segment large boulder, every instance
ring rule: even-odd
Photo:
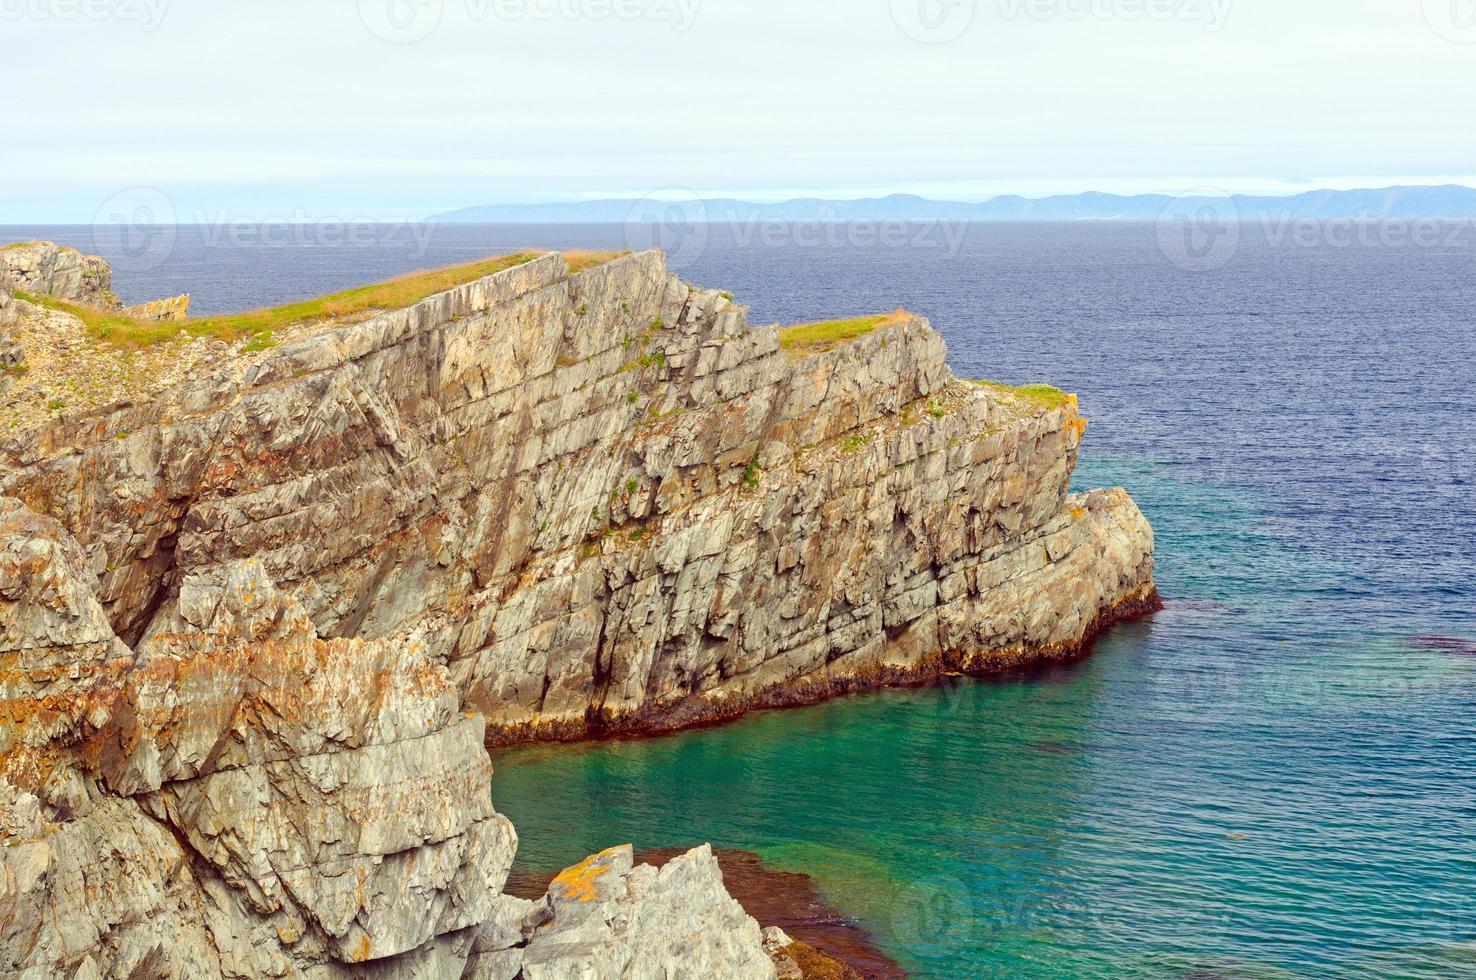
[[[725,890],[721,871],[709,845],[672,860],[659,870],[647,865],[633,868],[633,851],[629,845],[604,851],[559,874],[542,900],[507,909],[505,921],[489,924],[469,971],[469,980],[662,980],[669,978],[723,978],[727,980],[775,980],[775,965],[764,949],[761,928]],[[514,924],[507,912],[522,913]]]
[[[112,291],[112,269],[105,260],[97,256],[86,255],[73,248],[43,241],[0,247],[0,285],[35,295],[45,295],[95,306],[116,307],[119,303]]]

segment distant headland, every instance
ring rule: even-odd
[[[433,221],[475,223],[610,223],[670,221],[707,222],[791,220],[829,221],[926,220],[993,221],[1156,220],[1169,210],[1182,213],[1184,207],[1205,207],[1222,220],[1253,220],[1268,215],[1297,219],[1476,219],[1476,189],[1455,185],[1436,186],[1397,186],[1374,189],[1316,190],[1289,196],[1218,195],[1209,192],[1189,196],[1153,195],[1121,195],[1093,192],[1033,199],[1014,195],[1001,196],[982,202],[938,201],[907,194],[851,199],[800,198],[776,203],[760,203],[727,198],[652,199],[615,199],[539,204],[506,204],[471,207],[431,216]]]

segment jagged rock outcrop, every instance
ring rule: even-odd
[[[782,350],[774,328],[750,328],[743,309],[718,292],[694,291],[669,274],[659,253],[640,253],[571,277],[555,254],[398,311],[289,344],[259,363],[187,384],[147,403],[54,424],[9,442],[0,489],[61,520],[90,551],[111,619],[124,639],[139,639],[185,578],[253,557],[326,637],[417,637],[431,658],[448,664],[466,706],[485,712],[495,739],[674,725],[946,669],[984,670],[1075,650],[1104,620],[1152,603],[1152,531],[1123,492],[1070,495],[1067,487],[1085,425],[1072,401],[1052,408],[951,377],[941,339],[918,317],[809,357]]]
[[[482,934],[502,949],[480,952],[472,961],[467,980],[640,980],[683,977],[734,980],[775,980],[775,966],[763,948],[761,928],[726,892],[718,862],[707,845],[656,868],[646,865],[634,867],[632,847],[624,845],[593,856],[555,877],[546,896],[538,903],[510,899],[501,922],[489,924]]]
[[[9,291],[0,287],[0,396],[4,396],[14,382],[16,376],[24,370],[25,356],[24,350],[18,339],[12,333],[11,329],[18,320],[19,306]]]
[[[553,254],[398,310],[320,332],[154,395],[7,434],[0,456],[0,971],[35,977],[474,977],[480,980],[776,975],[755,923],[727,896],[711,852],[701,849],[660,869],[633,868],[629,848],[606,852],[561,876],[540,904],[502,896],[517,837],[492,804],[488,741],[659,729],[949,670],[985,671],[1076,651],[1107,621],[1152,607],[1152,531],[1124,491],[1067,491],[1085,424],[1073,399],[1041,399],[952,377],[941,340],[921,318],[904,317],[848,344],[786,351],[775,328],[754,328],[726,294],[688,288],[650,252],[574,274]]]
[[[75,249],[48,242],[33,242],[0,247],[0,286],[37,295],[46,295],[96,306],[114,307],[119,304],[112,290],[112,270],[106,261],[97,256],[85,255]]]
[[[122,308],[120,313],[140,320],[181,322],[187,319],[190,305],[190,294],[184,294],[174,297],[158,299],[141,304]]]
[[[54,523],[0,498],[0,612],[5,670],[0,677],[0,811],[6,835],[0,967],[47,977],[83,968],[104,976],[276,975],[398,956],[491,918],[517,844],[511,825],[492,808],[482,719],[463,715],[446,671],[408,641],[319,640],[295,604],[276,593],[254,562],[233,565],[215,578],[191,577],[159,621],[161,628],[134,652],[113,637],[79,547]]]
[[[629,846],[596,857],[558,880],[540,904],[501,895],[517,841],[510,825],[490,805],[491,769],[478,716],[463,715],[448,675],[412,642],[318,639],[296,604],[275,591],[256,562],[237,563],[215,577],[190,577],[136,652],[112,636],[79,547],[58,525],[0,497],[0,904],[0,973],[24,977],[143,977],[482,978],[774,976],[754,923],[726,893],[710,849],[701,849],[661,869],[633,868]]]
[[[156,321],[184,321],[188,314],[190,298],[188,294],[154,300],[125,308],[112,290],[113,274],[110,266],[102,257],[84,254],[73,248],[44,241],[38,241],[0,247],[0,287],[117,311],[138,319]],[[0,326],[5,326],[7,296],[0,296]]]

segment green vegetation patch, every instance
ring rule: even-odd
[[[780,330],[780,344],[784,350],[799,354],[809,354],[832,349],[840,345],[869,334],[880,328],[904,322],[912,316],[905,311],[897,310],[891,313],[854,318],[822,321],[785,327]]]
[[[94,338],[122,347],[144,347],[170,340],[183,331],[193,337],[209,336],[228,341],[253,338],[248,350],[263,350],[273,345],[274,330],[299,323],[347,320],[373,312],[406,308],[441,292],[532,261],[542,253],[527,251],[434,270],[415,272],[389,280],[306,301],[242,313],[176,321],[148,321],[108,310],[18,291],[16,295],[26,302],[79,317]]]
[[[991,381],[977,381],[978,385],[1012,396],[1049,410],[1059,409],[1074,400],[1074,396],[1048,384],[1037,383],[1020,386],[1013,386]]]
[[[532,261],[542,253],[521,252],[440,269],[415,272],[389,280],[314,299],[273,308],[185,321],[183,327],[192,334],[238,339],[244,336],[258,337],[278,328],[305,322],[343,320],[371,312],[403,309],[444,291]]]
[[[433,270],[416,271],[396,278],[305,301],[240,313],[173,321],[151,321],[92,306],[17,291],[15,296],[29,303],[78,317],[94,338],[121,347],[144,347],[169,341],[182,331],[193,337],[212,337],[231,342],[250,337],[246,350],[259,351],[274,346],[273,333],[278,329],[302,323],[349,321],[374,313],[406,308],[436,294],[527,263],[547,253],[532,249]],[[584,271],[630,253],[576,251],[563,253],[571,273]],[[35,243],[16,243],[3,249],[21,248]]]

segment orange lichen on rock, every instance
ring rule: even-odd
[[[598,881],[612,871],[614,860],[621,848],[613,848],[591,856],[560,873],[551,883],[550,891],[558,894],[560,898],[581,902],[593,902],[599,898]]]

